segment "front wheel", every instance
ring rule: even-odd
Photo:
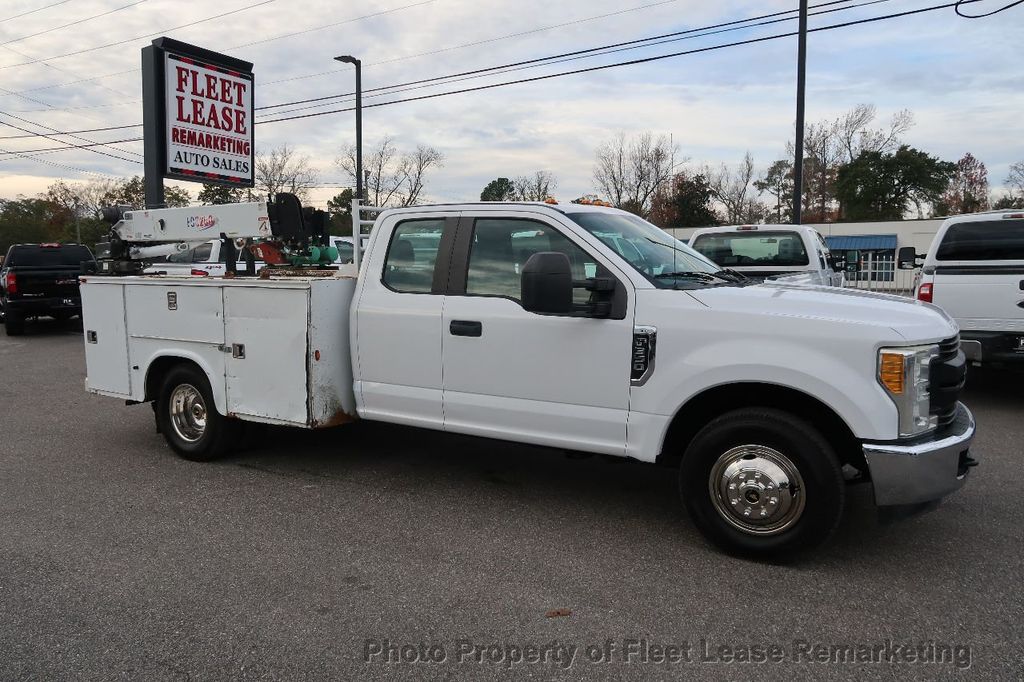
[[[206,374],[193,365],[178,365],[169,371],[164,380],[156,402],[156,416],[160,430],[172,449],[183,458],[194,461],[209,461],[225,454],[232,444],[238,431],[238,422],[221,415],[217,412]]]
[[[828,538],[838,525],[844,504],[845,486],[839,461],[833,448],[814,427],[787,412],[768,408],[746,408],[727,413],[713,420],[698,433],[685,452],[680,468],[680,492],[694,522],[707,538],[727,551],[753,556],[781,558],[819,544]]]

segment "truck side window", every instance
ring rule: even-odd
[[[506,297],[519,302],[521,294],[521,268],[533,253],[552,251],[561,252],[568,256],[572,268],[574,281],[597,276],[598,270],[605,271],[594,259],[552,227],[537,221],[513,219],[476,219],[468,266],[466,294]],[[574,303],[587,303],[591,293],[580,288],[574,290]]]
[[[382,281],[388,288],[401,293],[430,293],[432,288],[433,274],[445,221],[441,219],[420,219],[404,221],[396,226],[387,253]]]

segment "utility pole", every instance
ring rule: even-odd
[[[803,180],[803,158],[804,136],[806,61],[807,26],[808,14],[808,0],[800,0],[799,17],[797,90],[796,125],[794,172],[793,177],[794,181],[792,215],[792,224],[801,224],[801,215]]]

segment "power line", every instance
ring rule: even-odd
[[[62,144],[68,145],[68,148],[76,148],[85,149],[91,152],[119,160],[128,162],[132,162],[141,164],[143,162],[131,159],[128,159],[93,148],[95,146],[99,146],[106,143],[89,144],[89,146],[83,145],[76,145],[73,143],[64,141],[46,134],[40,133],[36,134],[40,136]],[[7,121],[0,121],[1,124],[26,132],[32,132],[31,130],[18,126]],[[0,114],[7,115],[6,112],[0,111]]]
[[[48,29],[16,38],[0,43],[0,46],[18,42],[80,24],[130,8],[147,1],[148,0],[136,0],[135,2],[106,11],[105,12]]]
[[[133,150],[120,149],[112,146],[111,142],[99,142],[75,135],[70,136],[74,138],[89,143],[90,146],[101,146],[123,153],[132,154],[144,159],[143,155]],[[59,133],[60,131],[49,126],[32,121],[8,112],[0,111],[0,113],[11,118],[54,132]],[[63,140],[54,140],[64,144],[70,144]]]
[[[410,4],[375,12],[365,15],[344,20],[329,24],[325,24],[299,31],[279,35],[247,43],[231,46],[225,49],[234,49],[256,45],[274,41],[284,38],[292,37],[330,28],[366,19],[398,12],[403,10],[428,4],[435,2],[437,0],[421,0],[421,1]]]
[[[118,41],[43,58],[7,65],[1,65],[0,69],[6,69],[69,57],[123,44],[189,27],[242,12],[275,2],[277,0],[261,0],[261,1],[233,10],[170,28],[162,29],[155,32]]]
[[[1017,0],[997,9],[983,14],[974,15],[963,13],[960,9],[961,4],[967,4],[967,0],[962,0],[955,5],[955,11],[958,16],[968,19],[977,19],[992,16],[1018,5],[1024,4],[1024,0]]]
[[[142,137],[131,138],[107,141],[108,142],[93,142],[85,144],[75,146],[82,149],[113,144],[124,144],[144,141]],[[62,151],[69,151],[72,147],[63,146],[59,147],[50,147],[37,149],[21,150],[21,153],[30,154],[43,154]],[[38,134],[33,134],[32,137],[38,136]]]
[[[364,93],[391,91],[384,94],[395,94],[415,88],[406,87],[427,83],[455,79],[462,76],[492,72],[500,73],[511,67],[542,63],[568,56],[578,55],[630,45],[634,45],[638,48],[648,46],[639,44],[675,36],[679,36],[726,27],[735,27],[728,30],[739,30],[743,28],[752,28],[761,24],[746,26],[739,25],[788,14],[792,14],[798,10],[787,10],[763,15],[665,34],[638,39],[543,57],[441,76],[374,88],[364,91]],[[257,111],[293,105],[339,98],[355,94],[350,92],[316,98],[256,107]],[[141,127],[141,124],[127,124],[125,125],[86,129],[68,132],[68,134],[81,133],[103,132]],[[833,0],[812,6],[814,9],[853,2],[851,0]],[[862,4],[837,9],[854,8],[869,4],[875,4],[889,0],[871,0]],[[20,136],[4,136],[0,139],[21,139],[32,136],[22,135]],[[782,20],[790,20],[795,17],[790,17]],[[402,90],[396,90],[400,88],[407,88]],[[713,35],[712,32],[705,35]]]
[[[40,163],[55,167],[63,168],[69,170],[111,179],[117,179],[112,176],[71,166],[31,156],[26,155],[22,153],[5,150],[0,147],[0,152],[20,157]]]
[[[608,64],[479,86],[365,105],[364,108],[373,108],[393,104],[424,100],[456,94],[479,91],[573,75],[650,62],[682,56],[701,53],[795,36],[797,31],[778,34],[650,57]],[[809,32],[825,31],[922,13],[952,7],[958,3],[950,2],[945,4],[858,20],[809,29]],[[259,123],[272,123],[309,118],[352,111],[354,107],[346,108],[260,121]],[[977,2],[981,0],[959,0],[963,2]]]
[[[562,23],[496,37],[484,40],[416,54],[364,65],[366,67],[421,57],[441,52],[455,50],[535,33],[587,22],[674,2],[679,0],[657,0],[659,1],[609,13],[594,15]],[[124,74],[138,72],[138,68],[82,79],[24,90],[19,92],[30,92],[67,86],[76,84]],[[339,73],[341,69],[332,70],[269,81],[263,84],[269,85]],[[368,15],[362,19],[376,15]]]
[[[57,2],[51,3],[51,4],[4,18],[0,19],[0,23],[4,22],[25,16],[56,6],[64,4],[73,0],[60,0]]]
[[[365,108],[371,108],[484,90],[603,70],[624,66],[659,61],[665,59],[769,41],[794,36],[796,31],[778,34],[649,57],[526,78],[395,100],[367,105]],[[944,4],[813,28],[809,32],[824,31],[870,23],[928,12],[956,6],[959,2],[949,2]],[[303,119],[338,113],[353,111],[353,107],[259,121],[255,124],[272,123]],[[77,131],[73,132],[95,132],[140,127],[140,124]],[[982,0],[958,0],[964,4],[974,3]],[[124,142],[138,141],[142,138],[133,138]],[[29,153],[44,150],[28,150]]]
[[[794,9],[757,17],[710,26],[591,48],[503,65],[468,71],[460,73],[364,90],[364,96],[376,97],[430,87],[437,84],[450,84],[456,82],[543,66],[556,64],[664,44],[764,26],[793,20],[798,17],[784,17],[753,23],[746,23],[783,14],[792,13]],[[834,1],[812,6],[816,8],[843,3],[844,7],[837,7],[812,13],[814,16],[887,2],[892,0],[869,0],[853,5],[847,5],[853,0],[832,0]],[[291,103],[265,106],[256,109],[262,110],[295,104],[321,101],[351,96],[355,93],[344,93]],[[326,105],[320,104],[290,110],[278,113],[285,114]],[[738,22],[745,25],[735,26]]]

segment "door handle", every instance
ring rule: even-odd
[[[450,333],[455,336],[482,337],[482,323],[478,321],[452,320],[450,324]]]

